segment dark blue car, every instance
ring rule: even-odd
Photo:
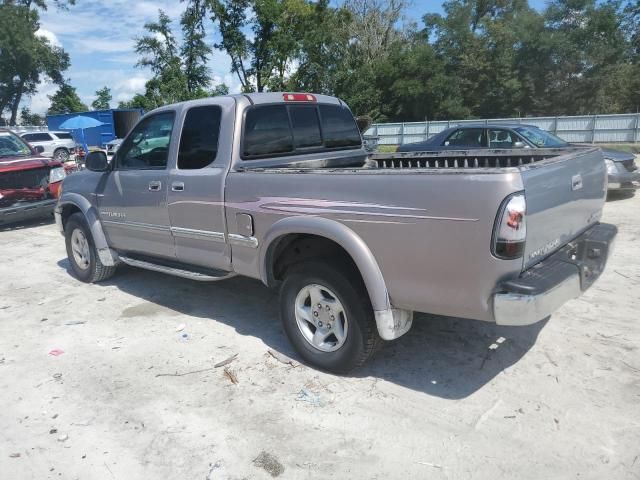
[[[448,128],[425,141],[400,145],[398,152],[460,150],[485,148],[494,149],[531,148],[560,148],[572,145],[550,133],[532,125],[515,124],[469,124]],[[640,184],[640,172],[636,164],[634,155],[626,152],[603,148],[603,153],[607,166],[609,190],[626,189],[636,189]]]

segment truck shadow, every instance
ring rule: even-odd
[[[349,375],[356,377],[376,377],[426,394],[448,399],[465,398],[481,388],[506,368],[520,360],[534,344],[544,321],[529,327],[502,327],[478,321],[417,314],[411,331],[396,341],[387,343],[367,365]],[[109,285],[138,298],[183,314],[224,323],[234,328],[240,334],[259,338],[270,348],[301,361],[290,345],[280,325],[277,291],[266,288],[260,281],[239,277],[216,283],[201,283],[122,266],[112,279],[98,285]],[[70,270],[68,259],[58,261],[60,267]],[[123,312],[114,312],[117,316]]]

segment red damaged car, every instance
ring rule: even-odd
[[[32,148],[13,132],[0,128],[0,225],[42,216],[52,213],[58,197],[61,184],[65,176],[65,171],[61,163],[41,156],[42,147]]]

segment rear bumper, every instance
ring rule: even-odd
[[[601,274],[611,253],[617,229],[614,225],[598,224],[588,230],[557,252],[524,272],[518,278],[502,283],[493,300],[495,322],[500,325],[521,326],[533,324],[547,317],[569,300],[580,296]]]
[[[640,188],[640,169],[632,172],[621,172],[613,174],[608,174],[608,190],[635,189]]]
[[[4,208],[0,209],[0,225],[17,222],[44,216],[53,212],[57,201],[56,199],[48,199],[42,201],[26,203],[16,206]]]

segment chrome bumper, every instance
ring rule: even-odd
[[[581,295],[601,274],[611,253],[617,229],[614,225],[598,224],[585,232],[560,250],[521,274],[518,278],[504,282],[493,298],[494,321],[499,325],[512,326],[523,326],[535,323],[549,316],[566,302]]]
[[[514,326],[523,326],[535,323],[549,316],[569,300],[578,297],[582,292],[580,286],[580,279],[577,272],[552,289],[536,295],[532,295],[513,293],[499,293],[494,296],[494,315],[497,325]]]

